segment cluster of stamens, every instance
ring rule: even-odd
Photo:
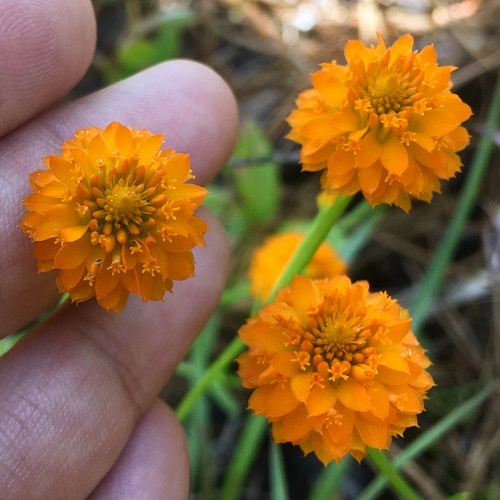
[[[311,381],[314,385],[326,379],[335,381],[341,378],[346,379],[352,376],[360,381],[364,382],[373,378],[376,372],[376,365],[377,359],[376,348],[371,345],[373,337],[371,329],[364,327],[362,319],[352,312],[350,306],[343,309],[334,306],[327,308],[327,312],[321,312],[312,315],[299,336],[295,331],[290,333],[288,343],[294,347],[294,357],[292,361],[298,363],[302,371],[311,370],[316,379]]]
[[[148,242],[148,229],[156,225],[155,212],[161,213],[166,218],[171,217],[178,207],[171,207],[164,192],[162,178],[158,171],[151,177],[144,166],[137,166],[137,159],[121,159],[113,168],[103,169],[106,173],[91,175],[89,181],[83,181],[78,184],[76,190],[79,212],[84,222],[88,222],[92,245],[100,245],[108,253],[112,253],[112,261],[109,267],[113,274],[127,271],[122,262],[120,247],[126,246],[132,255],[143,250],[138,240]],[[159,271],[158,266],[152,266],[145,262],[142,271],[153,275]],[[92,285],[96,274],[89,270],[86,280]]]
[[[389,67],[386,61],[382,61],[379,67],[367,67],[366,76],[363,80],[358,80],[353,93],[353,104],[355,109],[361,112],[373,113],[377,115],[383,127],[403,134],[407,128],[409,114],[422,114],[430,109],[428,100],[424,98],[421,90],[424,74],[421,70],[412,67],[415,58],[411,56],[397,61]],[[405,137],[405,142],[409,142],[409,137]]]

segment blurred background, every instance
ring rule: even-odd
[[[323,62],[334,60],[342,64],[345,41],[356,38],[367,44],[376,41],[376,32],[383,33],[388,45],[405,32],[414,35],[416,49],[434,43],[441,64],[459,67],[452,75],[453,88],[475,113],[465,125],[471,134],[471,146],[462,153],[463,171],[437,194],[431,204],[416,203],[409,215],[395,208],[375,217],[369,216],[370,223],[361,233],[359,223],[334,236],[334,244],[349,261],[349,277],[368,280],[372,290],[386,290],[408,307],[415,287],[425,271],[457,205],[463,183],[481,137],[487,132],[485,124],[500,64],[499,36],[500,2],[493,0],[178,0],[93,0],[98,22],[98,48],[91,68],[70,98],[80,97],[167,59],[182,57],[204,62],[221,74],[233,89],[240,107],[241,135],[232,158],[210,188],[207,204],[220,216],[227,229],[233,249],[233,270],[223,304],[164,393],[165,400],[175,408],[193,381],[234,336],[252,308],[245,277],[252,252],[267,235],[287,227],[305,227],[315,212],[319,181],[317,174],[300,174],[297,146],[283,137],[289,130],[284,120],[293,107],[298,92],[310,86],[309,76]],[[479,196],[439,292],[423,324],[421,340],[434,364],[430,370],[438,386],[431,391],[426,413],[419,417],[420,429],[407,429],[404,439],[395,439],[388,455],[393,456],[476,393],[485,382],[500,375],[500,175],[497,149],[489,160]],[[473,492],[470,498],[500,498],[500,397],[494,392],[404,467],[404,474],[424,498],[441,499],[464,492]],[[239,386],[238,377],[228,374],[218,394],[202,398],[186,424],[192,462],[191,499],[218,498],[244,422],[248,393]],[[375,476],[368,462],[359,466],[349,461],[343,466],[341,480],[328,494],[314,492],[325,468],[313,456],[303,457],[300,449],[287,445],[280,447],[288,498],[357,498]],[[253,448],[250,467],[233,498],[258,499],[273,498],[269,435]],[[387,489],[379,498],[396,498]],[[491,137],[497,146],[500,139],[498,132]]]

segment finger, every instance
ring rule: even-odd
[[[76,306],[71,305],[26,337],[0,360],[0,467],[0,488],[6,498],[83,498],[95,488],[118,458],[141,415],[151,406],[160,390],[217,304],[227,274],[229,254],[223,231],[213,218],[204,216],[209,224],[206,247],[195,250],[197,265],[195,278],[175,284],[173,293],[162,302],[141,303],[139,299],[130,301],[119,314],[108,314],[94,302],[86,302]]]
[[[40,157],[57,153],[63,141],[70,138],[77,129],[91,125],[103,127],[115,119],[134,128],[146,128],[155,133],[165,133],[167,146],[190,154],[192,167],[198,184],[204,183],[211,179],[227,158],[235,141],[238,127],[236,106],[232,93],[220,77],[203,65],[185,61],[172,61],[158,66],[100,92],[45,114],[25,127],[5,138],[0,144],[2,150],[0,169],[0,202],[3,206],[0,212],[0,282],[0,317],[6,318],[0,325],[0,338],[26,324],[55,301],[56,294],[54,272],[37,275],[32,246],[28,238],[18,228],[24,209],[20,200],[29,193],[28,174],[41,166]]]
[[[13,129],[66,94],[82,77],[90,64],[94,52],[96,33],[95,20],[91,3],[87,0],[72,1],[62,0],[15,0],[0,0],[0,66],[2,70],[2,77],[0,81],[0,136]]]
[[[125,448],[114,466],[91,495],[89,500],[158,500],[172,499],[180,500],[188,497],[189,485],[189,463],[184,432],[173,412],[166,407],[163,403],[158,401],[144,416],[136,426]]]

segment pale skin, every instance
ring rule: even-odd
[[[68,305],[25,337],[15,348],[0,359],[0,495],[3,500],[31,498],[70,499],[183,499],[189,494],[189,467],[184,433],[173,412],[157,396],[218,303],[227,276],[229,252],[222,228],[210,214],[201,212],[211,228],[206,236],[207,247],[195,250],[196,278],[174,284],[174,294],[167,294],[164,302],[143,302],[132,296],[120,314],[107,313],[93,300],[77,305]],[[167,146],[189,154],[197,184],[206,184],[226,161],[236,138],[237,114],[235,101],[227,85],[212,70],[191,61],[166,62],[102,91],[76,101],[54,106],[81,78],[91,62],[95,45],[95,21],[90,0],[0,0],[0,243],[0,338],[22,328],[58,300],[54,272],[37,274],[31,240],[17,228],[24,211],[21,201],[30,191],[28,173],[41,167],[41,157],[59,153],[59,146],[78,129],[90,126],[104,127],[114,119],[132,127],[165,134]]]

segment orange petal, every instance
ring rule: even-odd
[[[201,203],[208,193],[206,189],[200,186],[193,184],[182,184],[172,190],[168,190],[168,199],[171,200],[187,199],[191,200],[195,200],[197,204]]]
[[[164,295],[167,291],[171,291],[173,284],[172,280],[168,279],[165,280],[158,274],[153,277],[153,284],[152,293],[149,299],[143,297],[143,301],[150,300],[157,300],[155,301],[163,300]]]
[[[34,193],[29,195],[25,198],[23,200],[24,205],[30,210],[41,214],[45,214],[47,210],[51,208],[61,201],[48,196],[38,193]]]
[[[328,419],[328,424],[324,430],[325,433],[333,444],[337,446],[349,441],[352,436],[355,420],[355,412],[349,409],[340,404],[337,404],[334,409],[336,413]]]
[[[49,209],[45,213],[47,217],[58,221],[60,227],[76,225],[81,225],[81,219],[78,213],[74,207],[69,205],[63,204],[58,204],[53,206]]]
[[[377,161],[374,165],[368,168],[357,169],[357,178],[362,191],[366,193],[370,194],[376,191],[382,180],[384,170],[380,162]]]
[[[167,168],[168,166],[167,174],[169,182],[173,184],[177,184],[184,181],[190,177],[190,162],[189,155],[185,154],[177,153],[177,154],[168,159]]]
[[[124,306],[128,297],[128,292],[121,286],[116,286],[109,294],[104,297],[98,298],[98,301],[100,305],[110,312],[119,312]]]
[[[398,410],[404,413],[417,414],[423,411],[424,407],[422,398],[412,389],[408,385],[390,386],[389,393],[389,400]]]
[[[148,163],[151,159],[159,150],[163,142],[163,135],[154,135],[143,140],[137,148],[136,152],[139,157],[139,165],[143,165]]]
[[[418,366],[413,363],[409,363],[411,377],[408,384],[412,386],[425,391],[429,389],[435,385],[432,378],[425,370]]]
[[[194,276],[194,258],[191,252],[177,253],[168,253],[169,277],[174,280],[183,280],[190,277]]]
[[[361,438],[368,446],[379,449],[388,449],[391,439],[388,427],[385,425],[378,425],[368,421],[358,415],[356,419],[356,428]]]
[[[395,371],[400,372],[409,373],[409,368],[408,364],[405,359],[403,359],[399,353],[395,351],[387,351],[379,354],[378,362],[379,366],[382,365]]]
[[[288,414],[284,415],[280,422],[274,423],[272,429],[275,442],[291,442],[295,444],[299,441],[304,439],[312,430],[311,426],[308,420],[307,413],[304,405],[300,405]]]
[[[98,300],[108,295],[118,284],[120,280],[120,272],[116,272],[112,273],[108,268],[110,264],[110,258],[105,259],[98,271],[95,282],[95,295]]]
[[[39,194],[50,197],[62,199],[67,193],[68,189],[65,185],[60,182],[51,182],[42,187]]]
[[[74,169],[73,164],[60,156],[50,156],[49,159],[50,168],[53,173],[57,179],[67,187],[74,187],[76,184],[74,179],[71,178],[75,175],[70,171]]]
[[[309,416],[315,416],[320,415],[326,412],[334,406],[337,400],[337,391],[328,381],[323,389],[317,385],[313,387],[307,400],[307,407]]]
[[[84,235],[88,228],[88,223],[87,225],[83,225],[67,226],[63,227],[60,232],[61,241],[64,243],[68,243],[77,241]]]
[[[355,156],[352,151],[345,151],[342,149],[337,149],[330,157],[327,163],[327,167],[330,171],[330,175],[340,176],[349,173],[351,173],[355,166]]]
[[[308,122],[301,127],[300,128],[300,132],[303,136],[307,138],[314,139],[330,140],[335,137],[341,134],[342,132],[336,129],[331,125],[329,117],[325,115],[314,119]]]
[[[400,371],[396,371],[382,365],[378,365],[377,371],[376,380],[385,385],[397,385],[403,383],[407,383],[410,379],[410,374]]]
[[[390,132],[382,145],[382,150],[380,156],[380,161],[387,171],[396,175],[399,175],[406,170],[408,163],[408,155],[406,147],[402,144],[398,138],[391,133]]]
[[[345,133],[357,130],[360,128],[360,119],[359,114],[350,111],[344,110],[346,111],[340,111],[332,115],[329,121],[331,127],[342,134]]]
[[[322,70],[316,72],[311,75],[311,80],[312,84],[317,91],[333,105],[340,105],[345,97],[346,90],[345,79],[339,78],[339,75],[331,71]]]
[[[395,323],[389,326],[388,336],[393,344],[398,344],[403,340],[410,330],[412,320],[409,318],[397,323]]]
[[[381,419],[385,419],[389,413],[389,408],[390,406],[388,397],[388,393],[383,385],[375,381],[373,381],[370,388],[369,393],[371,405],[371,413],[377,417]]]
[[[87,283],[89,282],[81,280],[77,286],[69,290],[68,291],[73,302],[80,302],[88,300],[94,296],[94,288]],[[58,286],[60,290],[64,290],[60,285],[58,280]],[[60,274],[59,272],[58,277],[59,279]]]
[[[107,145],[109,150],[118,150],[118,154],[123,157],[131,157],[134,153],[132,145],[133,145],[133,140],[131,131],[126,127],[116,122],[117,125],[114,132],[114,148],[112,148]],[[106,142],[106,137],[109,127],[104,131],[103,136]]]
[[[369,50],[361,41],[357,40],[349,40],[346,45],[344,51],[345,58],[348,64],[353,61],[358,57],[362,59],[368,55]]]
[[[411,55],[412,51],[413,43],[413,38],[410,34],[405,34],[396,40],[390,48],[391,57],[390,60],[390,64],[393,64],[398,57]]]
[[[310,373],[301,373],[292,376],[290,382],[290,387],[295,398],[301,402],[305,403],[310,393],[311,388],[310,385]]]
[[[289,378],[293,376],[298,374],[300,370],[299,363],[290,361],[296,356],[293,352],[289,351],[281,351],[276,353],[270,361],[270,365],[274,368],[276,372],[284,376],[285,378]]]
[[[412,130],[421,134],[432,137],[441,137],[451,132],[463,122],[471,116],[472,112],[470,107],[464,103],[455,94],[451,94],[440,102],[440,106],[427,112],[422,116],[416,116],[412,121]]]
[[[334,444],[329,438],[328,434],[324,434],[323,436],[316,434],[311,434],[314,438],[312,440],[313,446],[313,450],[318,458],[326,465],[332,461],[338,462],[344,458],[346,454],[350,452],[351,444],[351,438],[340,444]]]
[[[85,176],[90,177],[95,171],[90,160],[86,151],[82,149],[75,148],[71,150],[71,155],[75,161],[81,169]]]
[[[371,405],[370,398],[366,390],[362,384],[350,377],[349,379],[340,381],[336,391],[339,399],[344,406],[353,410],[362,412],[371,410]]]
[[[137,277],[137,270],[134,268],[121,275],[120,280],[124,286],[130,293],[139,294],[139,283]]]
[[[459,151],[466,147],[469,143],[470,139],[470,135],[464,127],[458,127],[452,131],[443,138],[443,142],[444,140],[454,152]]]
[[[109,157],[109,153],[103,140],[101,135],[97,135],[89,142],[88,156],[90,160],[93,164],[95,166],[101,165],[107,161]]]
[[[382,144],[378,140],[376,131],[371,131],[362,139],[360,145],[360,149],[357,153],[356,158],[356,166],[360,168],[365,168],[369,167],[375,163],[379,158],[381,154],[382,150]]]
[[[261,346],[265,349],[271,352],[278,352],[282,350],[284,346],[284,343],[288,336],[280,327],[260,320],[255,320],[257,321],[249,322],[239,330],[239,335],[243,342],[249,346],[256,345]]]
[[[238,364],[238,368],[237,372],[240,377],[242,381],[242,386],[246,388],[254,388],[258,386],[261,373],[262,369],[265,365],[256,363],[255,356],[252,356],[248,350],[239,356],[236,360]]]
[[[258,388],[253,392],[249,399],[248,407],[258,414],[268,417],[280,417],[294,410],[300,403],[293,395],[289,386],[290,385],[285,385],[282,389],[281,385],[267,385]]]
[[[54,266],[60,269],[71,269],[77,267],[85,261],[90,254],[92,250],[90,242],[90,235],[89,237],[80,239],[76,241],[62,245],[54,258]]]
[[[55,244],[53,239],[50,239],[38,242],[35,242],[34,247],[34,253],[37,259],[42,260],[53,260],[55,256],[61,247],[59,244]]]
[[[66,291],[70,290],[76,286],[80,281],[83,277],[85,269],[85,265],[82,261],[82,264],[75,268],[61,271],[60,272],[62,283]]]

